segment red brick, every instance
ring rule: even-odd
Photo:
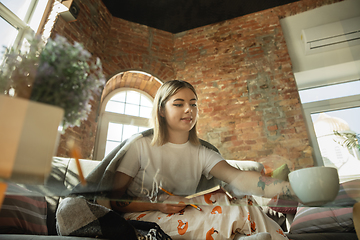
[[[278,126],[276,125],[271,125],[273,126],[269,126],[266,128],[270,131],[274,131],[278,130]]]

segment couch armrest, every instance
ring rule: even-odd
[[[263,164],[258,162],[246,160],[226,160],[230,165],[241,170],[246,171],[254,171],[261,172],[265,169],[264,168]]]
[[[75,159],[70,159],[69,162],[64,181],[64,185],[68,188],[71,189],[80,183],[79,176],[79,174]],[[95,160],[81,159],[79,160],[83,175],[85,177],[94,170],[94,168],[102,161]]]

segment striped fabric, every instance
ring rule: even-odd
[[[0,233],[28,234],[47,235],[48,233],[46,221],[47,219],[47,204],[45,198],[40,196],[36,196],[32,193],[26,189],[21,187],[14,184],[9,184],[8,188],[8,192],[11,192],[11,195],[9,194],[5,196],[3,204],[0,211]]]
[[[290,233],[296,234],[301,233],[309,233],[332,232],[355,232],[352,217],[352,207],[350,207],[358,201],[360,196],[360,180],[353,180],[340,185],[340,190],[335,200],[331,203],[329,203],[321,207],[298,207],[298,209],[290,229]]]

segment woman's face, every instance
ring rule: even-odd
[[[185,131],[189,132],[194,126],[197,120],[198,114],[197,100],[195,95],[192,90],[187,88],[181,89],[175,94],[169,98],[165,105],[165,111],[162,111],[161,114],[166,120],[169,131]]]

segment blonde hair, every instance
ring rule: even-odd
[[[197,94],[193,86],[189,83],[185,81],[179,80],[170,80],[172,81],[165,82],[158,90],[155,97],[154,102],[151,121],[154,132],[152,141],[152,145],[158,144],[157,145],[161,146],[167,143],[169,138],[166,120],[165,118],[161,116],[161,112],[165,107],[166,102],[168,101],[170,97],[177,93],[180,89],[187,88],[193,91],[197,100]],[[189,141],[195,145],[199,145],[200,143],[197,133],[196,127],[197,123],[196,122],[194,126],[189,132]]]

